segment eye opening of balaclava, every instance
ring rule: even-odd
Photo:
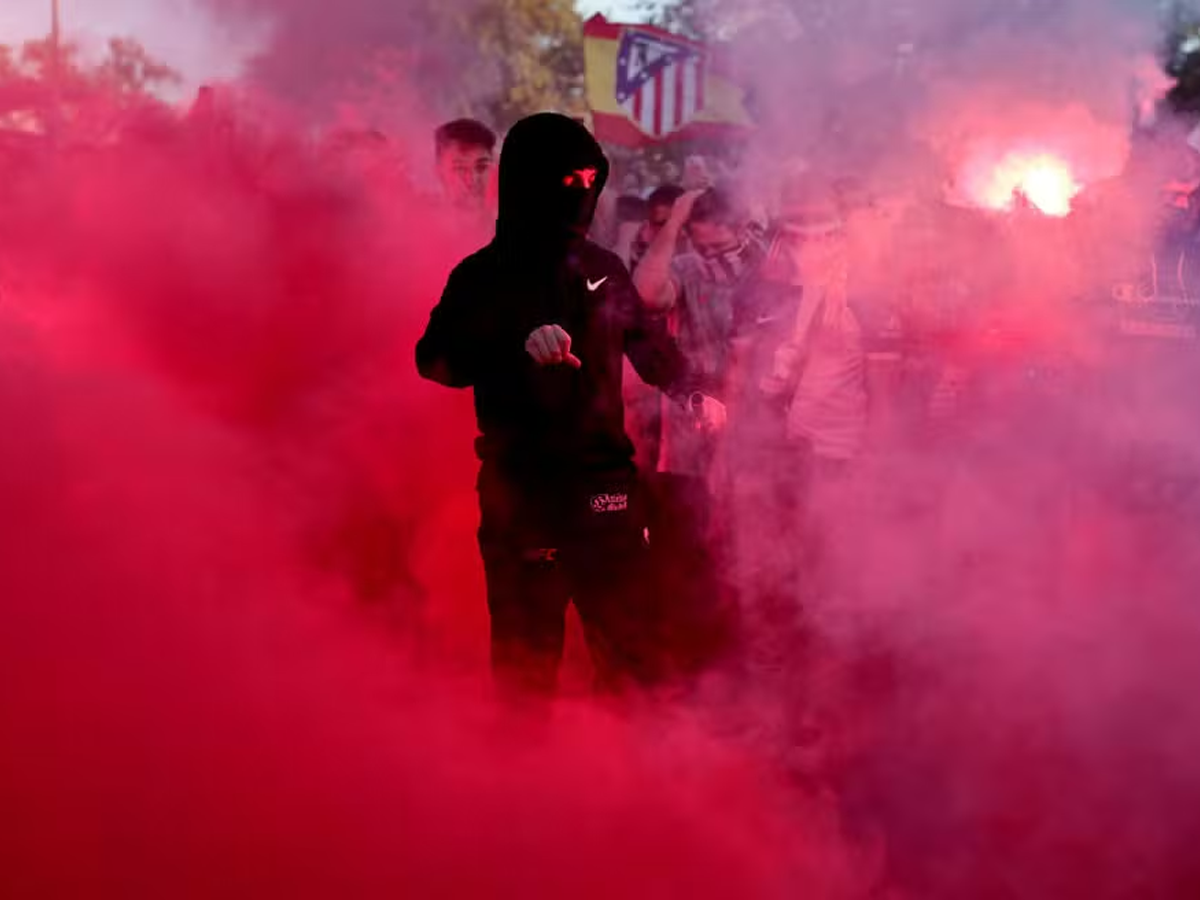
[[[595,215],[598,200],[609,175],[609,164],[600,146],[583,124],[569,117],[552,113],[541,113],[523,119],[510,130],[502,149],[499,168],[499,207],[498,234],[509,242],[559,248],[586,237]]]

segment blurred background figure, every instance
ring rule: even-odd
[[[656,473],[652,481],[651,548],[661,585],[660,594],[674,598],[676,652],[681,665],[700,670],[727,647],[734,631],[729,594],[720,576],[726,545],[726,517],[716,513],[726,496],[722,466],[725,445],[721,435],[697,427],[693,411],[663,399],[661,443]],[[654,312],[668,317],[680,347],[692,367],[720,391],[727,390],[732,360],[734,295],[756,277],[767,249],[741,209],[720,191],[707,190],[680,193],[663,222],[648,221],[646,234],[654,234],[634,271],[634,282],[643,302]]]
[[[217,93],[214,86],[206,84],[199,87],[186,116],[188,122],[197,126],[212,123],[218,116],[218,108]]]
[[[232,92],[222,87],[206,84],[199,88],[183,121],[194,152],[201,156],[222,157],[232,154],[237,140],[237,113]]]
[[[617,197],[614,206],[614,212],[616,220],[616,227],[611,249],[618,255],[628,268],[633,269],[633,250],[649,214],[649,205],[639,194],[626,192]]]
[[[789,412],[788,435],[812,446],[816,471],[837,478],[862,452],[866,431],[867,405],[862,327],[849,299],[850,277],[844,224],[834,191],[816,179],[803,176],[785,182],[773,260],[791,270],[793,283],[802,286],[804,299],[793,342],[788,346],[795,358],[781,360],[780,374],[797,380]]]
[[[452,206],[458,209],[494,218],[494,187],[496,134],[484,124],[474,119],[458,119],[440,126],[435,133],[436,170],[443,197]]]
[[[657,469],[661,430],[661,392],[642,381],[631,364],[626,359],[624,366],[623,392],[626,411],[626,429],[635,446],[638,471],[651,472]],[[635,264],[635,251],[651,214],[649,204],[637,194],[626,192],[616,199],[615,210],[617,223],[615,237],[611,248],[631,270]],[[669,203],[666,214],[670,213]]]
[[[832,531],[847,502],[852,466],[863,453],[867,431],[868,409],[866,362],[861,323],[851,303],[848,250],[844,223],[835,191],[817,176],[805,174],[785,180],[766,272],[770,280],[799,290],[798,302],[759,312],[755,320],[771,327],[779,317],[791,332],[771,350],[770,368],[760,373],[758,385],[765,395],[775,397],[783,414],[783,446],[795,448],[798,461],[802,456],[809,471],[797,510],[795,533],[801,567],[800,597],[809,598],[824,595],[830,547],[837,542]]]
[[[324,147],[327,160],[338,172],[347,177],[360,180],[374,188],[386,188],[392,178],[398,174],[400,168],[395,150],[387,136],[377,129],[359,129],[345,128],[332,132],[327,139]]]
[[[697,154],[688,157],[685,161],[682,179],[682,187],[686,190],[701,190],[716,187],[716,180],[705,157]]]
[[[660,184],[678,184],[681,180],[681,171],[679,166],[671,160],[666,160],[662,162],[660,170],[661,174]]]
[[[678,185],[663,185],[653,190],[643,205],[643,217],[633,231],[626,261],[631,270],[636,269],[652,243],[669,221],[675,204],[686,191]],[[686,240],[681,240],[677,245],[677,252],[682,252],[686,245]]]
[[[857,430],[866,411],[861,372],[854,368],[857,331],[847,305],[843,225],[832,192],[820,181],[804,175],[787,177],[775,204],[778,214],[770,229],[770,247],[757,274],[739,289],[734,298],[734,396],[729,457],[739,540],[737,554],[745,608],[767,630],[778,631],[796,621],[804,558],[809,552],[808,520],[817,459],[851,459],[861,443]]]

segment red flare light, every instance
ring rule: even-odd
[[[1084,186],[1075,177],[1072,166],[1064,159],[1048,153],[1011,153],[996,164],[979,173],[964,185],[967,196],[977,205],[996,210],[1011,210],[1019,197],[1046,215],[1061,218],[1070,214],[1072,202]]]

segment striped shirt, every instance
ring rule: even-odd
[[[672,313],[676,340],[694,373],[708,381],[725,383],[732,358],[735,293],[756,272],[766,250],[756,235],[751,234],[739,252],[719,255],[709,260],[694,252],[683,253],[672,260],[671,277],[677,290],[677,303]],[[664,398],[663,423],[663,445],[659,463],[659,471],[704,478],[708,476],[718,448],[718,438],[713,434],[699,430],[693,413]]]

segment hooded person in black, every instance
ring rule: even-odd
[[[420,375],[451,387],[473,387],[479,432],[481,526],[479,536],[487,580],[494,671],[503,687],[549,695],[554,689],[563,646],[566,605],[574,600],[584,626],[600,685],[609,689],[648,680],[655,674],[653,628],[644,614],[644,527],[635,490],[634,449],[623,425],[622,358],[627,354],[641,378],[697,411],[697,427],[721,427],[725,409],[705,394],[660,321],[647,316],[620,259],[586,239],[610,167],[600,147],[583,125],[559,114],[538,114],[516,123],[504,143],[499,169],[499,215],[494,241],[456,267],[415,351]]]

